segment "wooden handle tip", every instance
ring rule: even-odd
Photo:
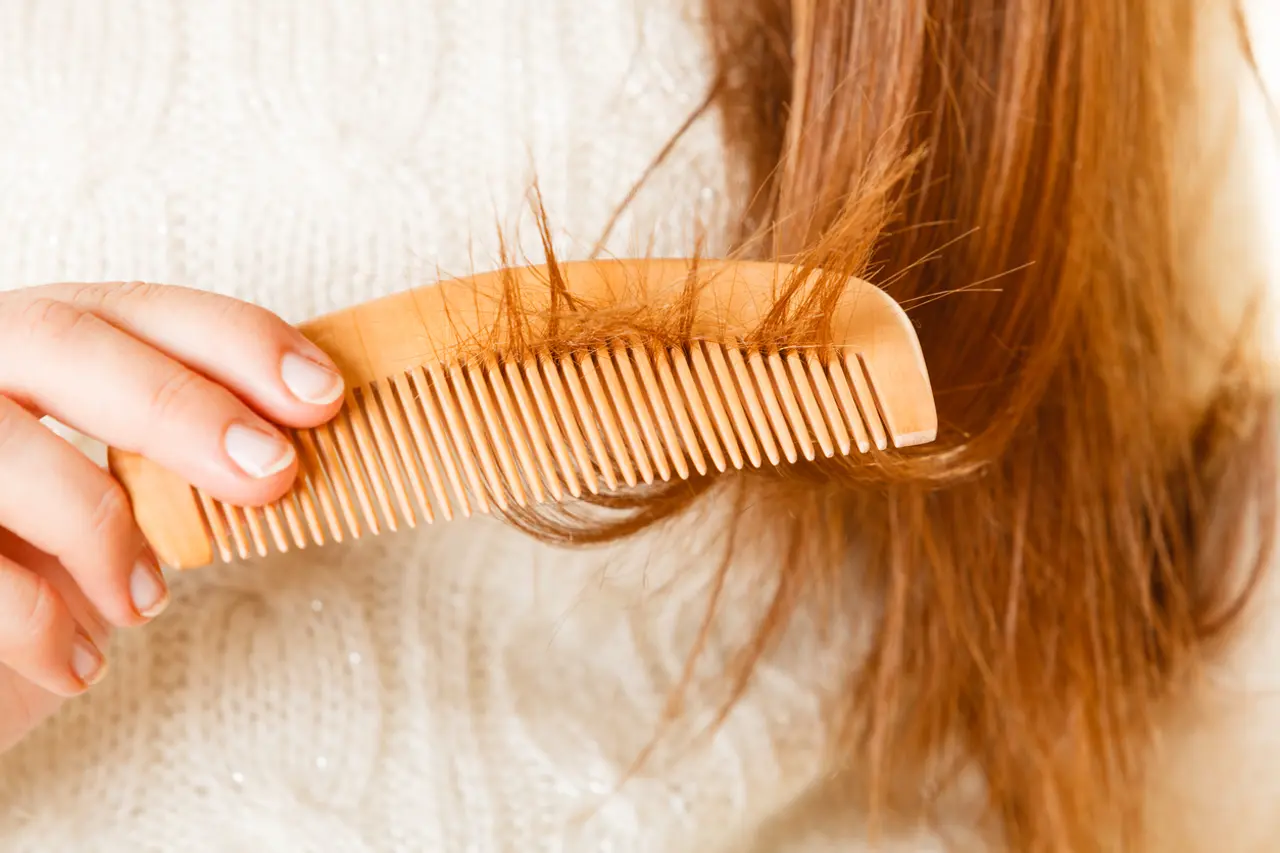
[[[120,482],[131,500],[135,520],[161,564],[172,569],[188,569],[206,566],[214,560],[213,547],[194,489],[170,471],[137,454],[112,448],[108,452],[108,468]]]

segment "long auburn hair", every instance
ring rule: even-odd
[[[718,73],[712,97],[740,175],[742,223],[733,254],[824,270],[825,292],[779,301],[771,334],[812,337],[815,311],[849,275],[879,283],[914,316],[935,389],[940,421],[937,442],[908,452],[814,463],[803,478],[770,483],[768,471],[740,476],[788,508],[770,516],[787,543],[769,609],[732,676],[740,696],[752,667],[805,597],[823,594],[832,578],[851,572],[880,605],[867,656],[852,664],[831,724],[842,737],[836,767],[858,767],[873,812],[928,807],[902,798],[898,779],[935,792],[954,776],[950,749],[981,771],[992,832],[1014,851],[1132,849],[1142,837],[1144,772],[1163,705],[1185,695],[1212,643],[1233,625],[1270,551],[1274,395],[1253,327],[1205,319],[1203,295],[1188,280],[1189,245],[1198,225],[1191,195],[1177,190],[1188,151],[1180,140],[1195,102],[1198,26],[1205,9],[1229,7],[1231,0],[891,0],[703,0]],[[530,530],[563,541],[596,542],[622,537],[685,509],[707,482],[660,487],[632,498],[623,522],[524,518]],[[661,318],[647,317],[646,333],[661,334]]]

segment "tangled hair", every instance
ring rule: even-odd
[[[869,654],[850,667],[832,722],[843,744],[834,765],[860,768],[872,811],[920,807],[958,771],[947,755],[981,771],[992,833],[1016,852],[1135,849],[1144,833],[1144,775],[1163,707],[1185,695],[1217,641],[1234,625],[1270,551],[1273,394],[1250,315],[1212,318],[1187,272],[1200,211],[1184,185],[1188,115],[1195,113],[1198,24],[1218,0],[704,0],[718,72],[712,98],[745,188],[736,254],[826,270],[825,294],[780,299],[771,321],[774,334],[810,334],[814,313],[848,275],[876,282],[908,309],[917,326],[936,393],[940,432],[936,443],[904,452],[813,463],[799,479],[774,480],[770,470],[735,476],[787,508],[770,514],[788,558],[777,567],[773,603],[731,675],[740,695],[753,663],[782,631],[797,604],[852,570],[877,604]],[[626,536],[686,509],[709,483],[700,480],[613,499],[625,518],[596,524],[581,518],[525,518],[528,528],[559,541],[598,542]],[[921,802],[911,805],[892,780],[913,779]]]

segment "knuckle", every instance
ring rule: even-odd
[[[67,299],[71,304],[88,309],[104,307],[120,306],[152,299],[160,291],[160,286],[140,281],[128,281],[103,284],[97,283],[83,284],[73,289]]]
[[[237,299],[211,294],[204,295],[213,302],[211,314],[218,325],[234,330],[245,338],[264,339],[278,338],[283,334],[292,334],[293,330],[286,322],[273,312],[261,306]]]
[[[102,290],[100,298],[103,304],[123,304],[147,301],[154,298],[160,290],[161,286],[141,281],[131,281],[114,284]]]
[[[192,397],[197,394],[201,384],[200,378],[194,373],[188,370],[180,368],[174,370],[153,389],[149,403],[152,416],[160,420],[171,417],[189,403]]]
[[[84,313],[66,302],[46,297],[40,297],[31,301],[18,313],[17,322],[19,329],[30,337],[40,337],[62,342],[75,335],[85,322],[92,322],[92,316]]]
[[[225,324],[255,332],[275,331],[274,316],[269,311],[253,304],[236,299],[224,298],[218,298],[217,318]]]
[[[120,545],[128,539],[133,529],[133,522],[130,502],[123,488],[117,481],[108,478],[106,484],[89,517],[89,530],[100,551],[106,553],[115,553]]]
[[[57,630],[61,615],[60,598],[48,579],[40,576],[35,576],[29,583],[23,583],[21,591],[15,591],[18,598],[13,607],[16,622],[13,638],[16,643],[24,645],[33,645],[46,641]]]

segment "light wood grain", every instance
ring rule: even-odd
[[[691,274],[700,282],[688,341],[672,347],[626,335],[562,354],[534,350],[503,360],[512,351],[503,278],[516,285],[526,333],[534,343],[546,334],[552,305],[546,267],[531,267],[485,274],[408,290],[309,321],[298,327],[334,359],[350,389],[338,418],[318,429],[295,431],[301,467],[294,488],[281,501],[261,508],[228,507],[134,454],[111,450],[108,464],[129,492],[138,522],[164,564],[181,569],[318,545],[416,525],[703,474],[779,464],[928,443],[936,436],[936,415],[928,375],[914,329],[900,306],[875,286],[853,279],[829,317],[830,346],[757,346],[750,342],[791,268],[773,264],[666,259],[561,264],[567,292],[592,304],[613,305],[640,298],[654,311],[680,306]]]

